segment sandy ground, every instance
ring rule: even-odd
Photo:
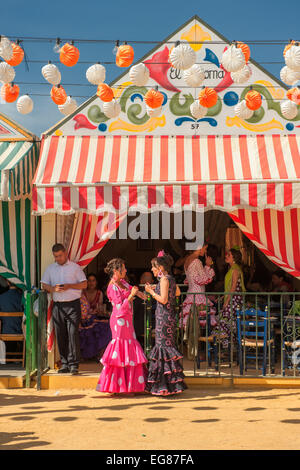
[[[195,449],[300,449],[299,425],[300,421],[300,390],[292,389],[253,390],[219,389],[190,389],[180,396],[165,398],[160,398],[147,395],[123,398],[112,398],[94,391],[78,390],[66,391],[37,391],[33,389],[0,390],[0,450],[31,449],[105,449],[109,450],[134,449],[182,450]]]

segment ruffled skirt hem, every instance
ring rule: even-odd
[[[183,357],[175,347],[162,347],[155,345],[149,356],[150,362],[146,387],[146,391],[148,391],[154,395],[170,395],[180,393],[186,389],[187,387],[184,381],[184,377],[183,368],[179,361]]]
[[[187,386],[183,380],[181,380],[175,383],[162,384],[158,383],[147,382],[146,388],[145,390],[153,395],[167,396],[181,393],[188,388],[187,387]]]
[[[144,364],[140,364],[136,366],[120,367],[110,366],[104,367],[101,373],[96,387],[96,391],[110,393],[130,393],[141,392],[145,391],[145,385],[147,377],[147,370]]]

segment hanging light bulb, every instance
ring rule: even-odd
[[[114,47],[112,52],[113,52],[114,55],[116,55],[118,51],[119,46],[119,42],[121,41],[117,40]]]
[[[60,45],[61,41],[60,38],[57,38],[56,40],[56,44],[54,46],[53,50],[55,53],[59,53],[61,48]]]

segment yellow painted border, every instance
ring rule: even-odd
[[[7,137],[0,138],[0,141],[19,141],[23,140],[25,141],[29,140],[33,140],[33,134],[27,133],[23,128],[18,126],[18,125],[2,114],[0,112],[0,122],[2,121],[6,123],[7,125],[11,127],[24,136],[23,138],[17,137],[11,138],[13,137]]]
[[[24,377],[0,377],[0,389],[22,388],[24,388],[25,382]]]
[[[300,389],[300,378],[282,378],[247,377],[186,377],[185,381],[189,388],[204,388],[208,387],[233,388],[253,387],[272,388],[296,388]],[[98,374],[87,376],[63,376],[52,374],[46,375],[41,377],[41,389],[91,389],[95,390],[98,380]]]
[[[227,377],[215,377],[186,377],[185,381],[189,388],[206,388],[210,387],[223,388],[272,388],[276,389],[291,388],[300,389],[300,378],[286,377]],[[52,373],[41,376],[41,390],[58,390],[62,389],[69,390],[75,389],[86,390],[95,390],[99,378],[99,374],[71,376],[63,376]],[[25,388],[25,377],[0,377],[0,389]],[[36,380],[31,380],[31,387],[36,389]]]

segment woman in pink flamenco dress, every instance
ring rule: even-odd
[[[108,345],[102,357],[101,362],[103,365],[103,369],[100,375],[96,389],[97,391],[115,394],[131,394],[140,392],[144,392],[147,375],[147,370],[145,364],[148,362],[140,344],[137,340],[133,326],[132,300],[137,295],[144,299],[144,294],[140,293],[137,287],[130,286],[125,280],[126,271],[124,261],[120,259],[113,259],[108,264],[105,270],[109,275],[111,279],[107,291],[107,295],[112,305],[113,309],[110,319],[110,326],[112,334],[112,340]]]
[[[212,258],[206,255],[207,245],[204,245],[201,249],[196,250],[187,257],[184,266],[186,277],[186,281],[188,284],[188,289],[185,301],[183,302],[181,314],[181,326],[182,322],[185,329],[187,322],[194,301],[198,307],[200,324],[201,327],[205,327],[206,323],[206,304],[210,314],[211,327],[216,326],[217,323],[215,315],[216,312],[211,301],[204,295],[206,285],[212,282],[215,273],[211,266],[213,263]],[[199,258],[199,256],[205,256],[206,256],[206,263],[205,268]]]

